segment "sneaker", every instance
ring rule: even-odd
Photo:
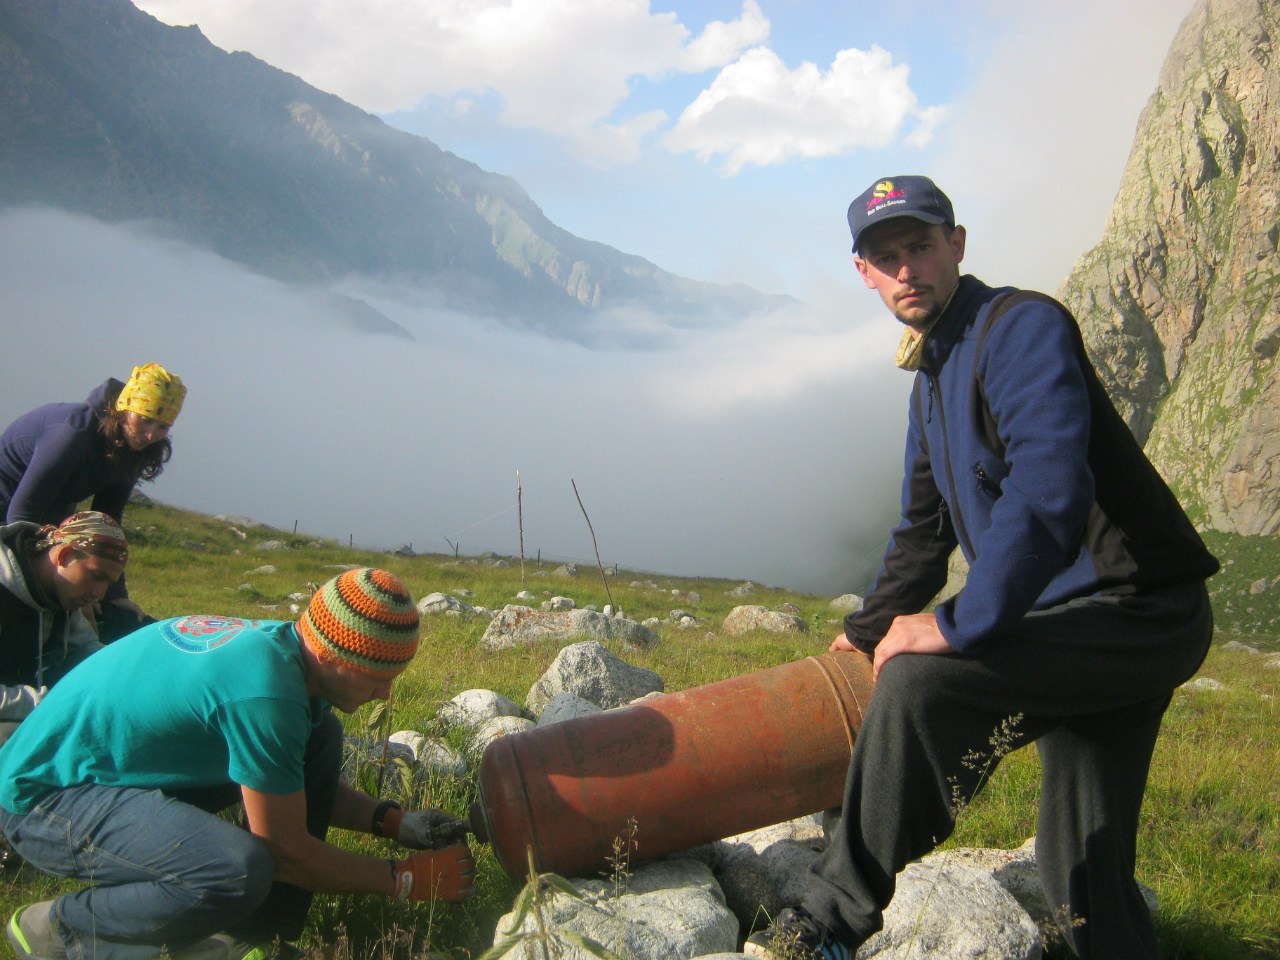
[[[63,960],[67,956],[65,946],[53,927],[51,912],[54,900],[47,900],[21,907],[12,915],[7,928],[7,935],[16,955],[23,960]]]
[[[801,908],[785,908],[769,928],[751,935],[744,945],[743,953],[767,960],[851,960],[851,951],[849,946],[833,938],[829,930]]]

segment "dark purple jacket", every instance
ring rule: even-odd
[[[99,428],[109,398],[115,399],[124,384],[110,378],[92,392],[84,403],[52,403],[35,408],[12,422],[0,437],[0,524],[28,521],[40,524],[57,524],[73,513],[81,501],[92,496],[92,508],[122,522],[123,511],[135,482],[123,468],[106,460],[106,440]],[[111,600],[126,595],[122,580],[107,593]]]

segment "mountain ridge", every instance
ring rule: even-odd
[[[382,120],[244,52],[226,53],[209,42],[196,26],[169,27],[124,0],[8,0],[0,15],[0,207],[37,202],[111,221],[156,220],[172,226],[183,238],[271,276],[293,280],[330,280],[353,273],[432,286],[458,308],[518,316],[524,323],[555,331],[598,322],[612,309],[641,308],[687,323],[710,321],[795,303],[790,297],[763,294],[741,285],[718,285],[676,276],[643,259],[573,235],[552,223],[515,179],[481,169],[427,139],[394,129]]]
[[[1280,75],[1274,60],[1280,17],[1277,0],[1199,0],[1185,19],[1166,56],[1157,86],[1139,118],[1134,143],[1101,241],[1079,259],[1058,294],[1076,315],[1102,381],[1151,458],[1200,524],[1245,535],[1280,533],[1280,303]]]

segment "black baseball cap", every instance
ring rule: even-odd
[[[850,204],[847,216],[853,240],[853,253],[858,253],[860,236],[869,227],[886,220],[902,217],[911,217],[929,224],[955,226],[955,219],[952,204],[945,194],[927,176],[905,175],[879,179]]]

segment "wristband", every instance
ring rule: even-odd
[[[393,800],[383,800],[376,806],[372,816],[371,825],[371,832],[376,836],[381,837],[386,835],[382,831],[384,821],[388,812],[392,809],[403,809],[400,804]]]

